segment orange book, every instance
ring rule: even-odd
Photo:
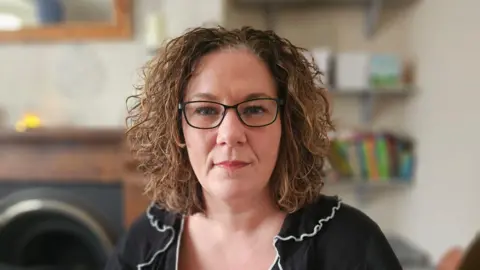
[[[364,140],[365,152],[367,162],[367,166],[369,173],[369,178],[372,180],[378,180],[379,178],[379,174],[378,165],[375,152],[375,137],[371,135],[367,135]]]

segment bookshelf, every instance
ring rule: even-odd
[[[343,191],[347,189],[354,192],[357,197],[362,201],[371,194],[379,192],[402,190],[412,185],[415,171],[415,159],[414,144],[411,138],[387,132],[368,132],[361,131],[342,134],[339,133],[331,135],[331,146],[328,161],[328,168],[325,172],[327,176],[325,186],[327,190],[338,190]]]

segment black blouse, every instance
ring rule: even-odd
[[[320,196],[316,202],[301,209],[287,216],[279,233],[273,240],[278,255],[269,270],[308,270],[312,269],[333,270],[396,270],[402,268],[387,240],[378,225],[362,212],[341,202],[340,198],[327,196]],[[176,270],[178,265],[179,246],[182,233],[184,220],[182,216],[165,211],[152,204],[144,215],[134,222],[129,231],[120,242],[106,265],[106,270],[125,270],[129,269],[144,270]]]

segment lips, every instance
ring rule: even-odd
[[[214,163],[214,166],[223,168],[231,170],[238,169],[242,168],[249,165],[251,163],[241,161],[233,160],[229,161],[224,161],[216,163]]]

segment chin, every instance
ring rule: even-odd
[[[235,184],[231,185],[219,184],[221,185],[218,185],[212,186],[208,188],[208,192],[211,196],[221,200],[225,200],[236,199],[244,197],[248,194],[249,194],[251,190],[244,187],[241,187]]]
[[[204,187],[204,188],[210,196],[216,199],[224,201],[236,200],[249,197],[255,194],[261,193],[263,189],[262,187],[254,186],[249,186],[248,179],[243,180],[239,179],[219,179],[214,183],[210,183]]]

